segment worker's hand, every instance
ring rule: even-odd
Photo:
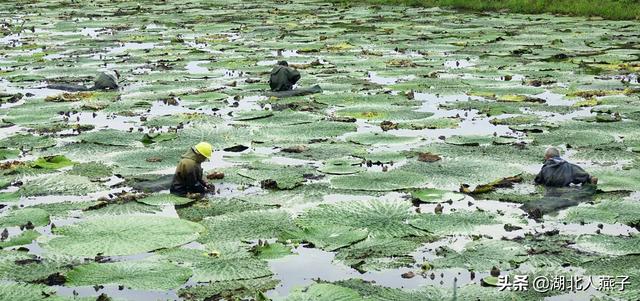
[[[591,177],[590,181],[591,183],[592,184],[597,185],[598,183],[598,178],[596,177]]]

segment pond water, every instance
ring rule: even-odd
[[[0,33],[0,205],[0,228],[7,230],[2,245],[25,234],[25,219],[34,223],[38,238],[2,248],[0,263],[13,266],[12,256],[28,254],[58,263],[57,267],[34,266],[68,276],[96,262],[126,262],[134,269],[141,263],[186,268],[191,276],[160,289],[175,276],[136,270],[139,279],[108,275],[89,285],[62,284],[37,286],[26,276],[0,268],[0,285],[23,292],[50,289],[68,301],[105,294],[116,300],[206,300],[256,298],[256,289],[274,300],[325,300],[312,292],[364,295],[364,290],[391,299],[433,290],[451,300],[455,294],[487,301],[520,297],[479,285],[495,265],[505,274],[568,272],[580,276],[601,276],[605,260],[637,261],[640,220],[633,213],[640,209],[640,160],[637,152],[640,122],[637,48],[625,46],[636,42],[640,24],[549,15],[475,14],[438,9],[379,6],[344,6],[306,0],[285,4],[275,1],[227,1],[149,4],[112,3],[101,7],[94,17],[86,4],[75,3],[46,10],[33,3],[19,7],[2,2],[0,15],[8,18]],[[599,177],[599,192],[579,205],[550,212],[535,219],[520,206],[544,197],[533,181],[547,146],[560,147],[566,157]],[[200,140],[214,144],[213,157],[202,165],[206,175],[216,171],[215,191],[194,202],[146,204],[135,185],[173,174],[180,155]],[[299,68],[302,78],[296,87],[322,86],[323,93],[287,98],[266,96],[269,70],[282,58]],[[87,83],[104,69],[119,71],[119,90],[72,93],[47,88],[48,83]],[[635,282],[628,292],[588,291],[530,295],[531,300],[586,300],[596,296],[631,300],[638,293]],[[73,233],[74,229],[105,238],[82,248],[67,248],[83,241],[55,244]],[[126,228],[130,217],[157,222],[150,228]],[[634,267],[616,266],[612,273],[638,275]],[[89,223],[102,217],[112,222],[95,231]],[[149,195],[167,198],[168,188],[165,183]],[[263,240],[286,249],[261,251]],[[353,278],[365,281],[362,292],[349,286]],[[165,252],[195,251],[176,260]],[[64,155],[71,164],[49,161],[52,155]],[[552,259],[546,262],[535,256],[546,251]],[[142,246],[131,252],[122,245]],[[83,263],[68,264],[74,255]],[[120,243],[137,234],[138,241]],[[145,133],[156,138],[142,143]],[[84,163],[98,164],[83,171]],[[78,125],[92,126],[78,132]]]

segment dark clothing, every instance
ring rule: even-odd
[[[287,91],[267,92],[265,95],[269,97],[275,97],[280,98],[300,96],[308,95],[317,93],[321,93],[323,92],[322,88],[318,85],[313,85],[315,86],[304,88],[298,88],[291,90]]]
[[[590,183],[591,179],[590,175],[580,167],[574,164],[570,163],[559,157],[555,157],[546,161],[538,175],[535,178],[535,183],[551,187],[568,187],[571,183],[576,185],[581,184]]]
[[[288,66],[276,65],[272,70],[270,74],[269,84],[272,91],[290,91],[300,78],[300,73],[296,70]]]
[[[92,87],[86,87],[82,85],[70,84],[51,84],[46,87],[52,89],[61,90],[71,92],[85,91],[104,90],[118,90],[118,84],[116,79],[114,76],[101,72],[96,79]]]
[[[207,189],[203,180],[203,170],[201,166],[201,162],[198,161],[198,156],[192,148],[189,151],[182,155],[182,158],[178,164],[172,182],[170,190],[172,194],[183,196],[189,193],[205,193]]]
[[[118,84],[116,79],[114,76],[101,72],[94,82],[94,86],[90,89],[95,90],[114,90],[118,89]]]

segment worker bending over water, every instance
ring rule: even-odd
[[[204,179],[201,163],[211,158],[212,152],[212,146],[206,142],[200,142],[183,154],[176,168],[170,189],[170,193],[181,196],[196,193],[202,194],[213,189]]]

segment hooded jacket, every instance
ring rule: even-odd
[[[288,66],[276,65],[272,70],[270,74],[269,84],[272,91],[276,92],[279,91],[288,91],[293,89],[293,87],[301,77],[300,73],[296,70]]]
[[[582,184],[589,183],[591,179],[590,175],[580,167],[574,164],[570,163],[559,157],[555,157],[546,161],[538,175],[535,178],[535,183],[553,187],[567,187],[571,184]]]
[[[178,195],[185,195],[188,193],[203,193],[207,191],[203,183],[203,170],[201,166],[201,162],[198,161],[198,156],[193,149],[191,149],[181,156],[181,159],[178,164],[171,184],[170,193]]]

